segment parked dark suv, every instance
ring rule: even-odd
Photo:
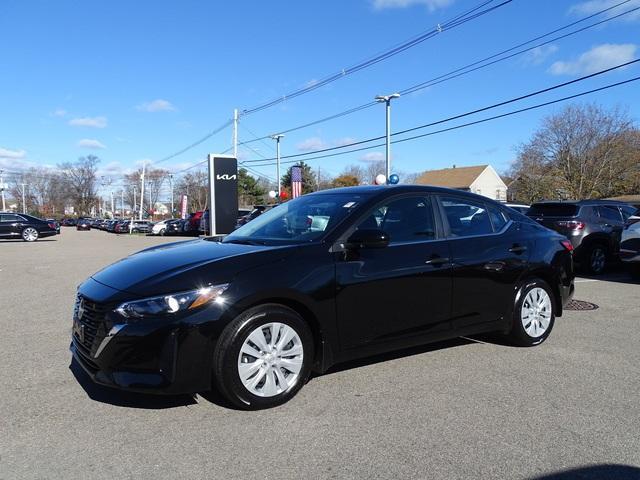
[[[626,220],[636,210],[629,205],[621,202],[601,200],[584,200],[556,202],[558,201],[539,202],[532,205],[527,215],[539,223],[564,235],[570,240],[574,247],[574,257],[588,273],[600,274],[604,269],[608,261],[618,258],[621,234]]]

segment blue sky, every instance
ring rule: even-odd
[[[481,0],[324,0],[320,2],[279,1],[136,1],[4,0],[0,7],[0,167],[13,170],[35,165],[51,165],[93,153],[101,158],[101,172],[116,177],[146,160],[157,161],[197,140],[232,116],[233,108],[244,109],[285,94],[419,34],[478,4]],[[377,94],[392,93],[547,32],[621,0],[516,0],[487,15],[443,33],[390,59],[300,97],[241,119],[240,140],[250,140],[250,132],[263,136],[368,102]],[[635,13],[532,52],[396,100],[393,105],[392,130],[408,128],[569,80],[640,56],[640,14]],[[394,170],[412,172],[455,165],[490,163],[503,172],[514,158],[514,147],[528,140],[544,116],[561,108],[557,105],[517,116],[393,146]],[[384,134],[384,108],[380,105],[340,119],[288,134],[281,143],[284,155]],[[207,153],[224,151],[232,144],[230,127],[199,146],[159,166],[177,171],[203,159]],[[640,68],[636,65],[503,109],[498,113],[637,76]],[[602,105],[626,105],[633,118],[640,115],[640,88],[635,83],[589,97]],[[330,174],[338,174],[345,165],[383,157],[383,148],[309,162]],[[273,156],[272,141],[251,144],[261,155]],[[241,148],[240,159],[259,158],[257,153]],[[640,5],[634,0],[614,11],[618,13]],[[259,171],[274,177],[276,167],[262,167]]]

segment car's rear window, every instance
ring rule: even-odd
[[[528,216],[559,216],[557,217],[573,216],[577,215],[579,206],[571,204],[533,204],[527,213]]]

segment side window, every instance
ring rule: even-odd
[[[630,217],[634,215],[637,209],[631,206],[623,205],[622,207],[621,205],[621,210],[623,217],[625,221]]]
[[[489,215],[483,203],[470,200],[465,200],[454,197],[443,196],[441,200],[449,226],[451,236],[456,237],[460,237],[491,234],[493,231]]]
[[[416,242],[435,239],[435,225],[430,197],[420,196],[413,196],[394,200],[378,207],[358,225],[356,229],[380,229],[389,235],[390,243],[409,242]]]
[[[619,221],[617,222],[623,221],[619,209],[615,206],[600,206],[599,208],[600,216],[606,220]]]
[[[17,215],[11,214],[3,214],[5,215],[0,215],[0,221],[5,222],[10,222],[12,223],[17,222],[21,220]]]
[[[492,225],[495,232],[501,231],[506,224],[508,220],[503,212],[498,208],[489,204],[488,210]]]

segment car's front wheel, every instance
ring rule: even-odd
[[[166,230],[167,229],[163,228],[159,231],[159,235],[161,236],[165,236],[166,232]]]
[[[555,319],[554,296],[552,291],[548,284],[541,279],[533,278],[525,281],[520,287],[516,295],[512,321],[512,327],[508,338],[515,344],[521,346],[534,346],[543,342],[550,334],[554,325]]]
[[[23,240],[29,242],[33,242],[37,240],[39,236],[38,232],[35,228],[31,227],[26,227],[22,232],[22,236]]]
[[[290,399],[302,388],[309,376],[314,356],[314,345],[312,335],[305,321],[294,311],[287,307],[275,304],[267,304],[250,309],[237,317],[225,329],[219,340],[215,353],[213,374],[219,390],[231,403],[242,409],[253,410],[273,407],[284,403]]]

